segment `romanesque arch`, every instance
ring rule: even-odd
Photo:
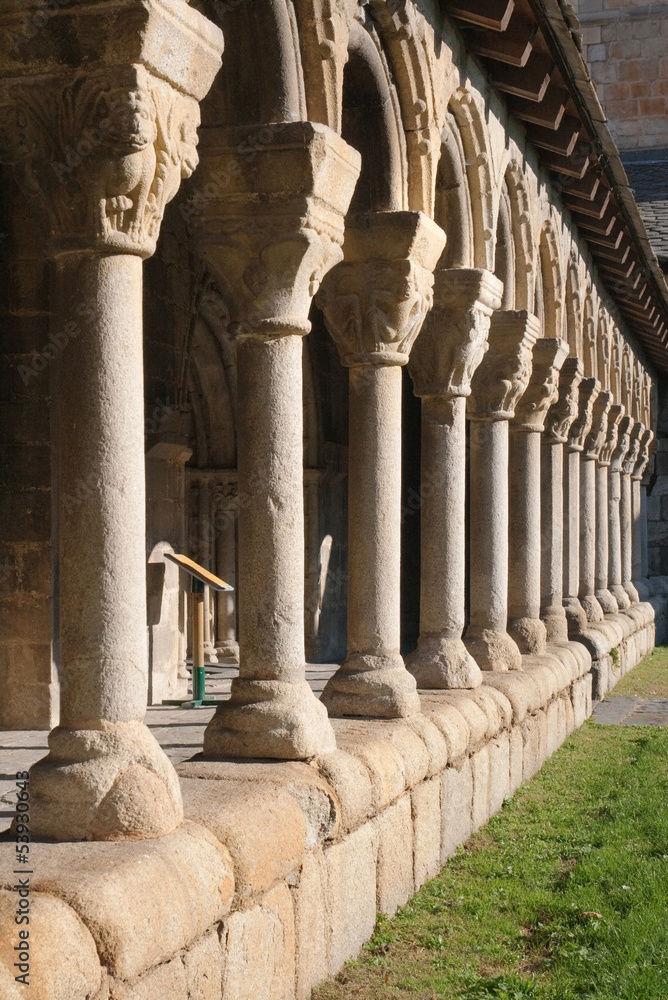
[[[470,191],[473,227],[473,250],[474,266],[494,271],[494,242],[496,233],[491,151],[486,123],[473,94],[464,88],[459,88],[450,100],[449,109],[457,122],[465,155],[465,162]]]
[[[474,260],[474,232],[471,201],[465,162],[465,156],[458,127],[452,115],[448,113],[441,135],[441,151],[437,173],[434,212],[434,219],[447,234],[447,243],[440,262],[443,267],[472,267]]]
[[[549,219],[544,225],[540,235],[539,246],[539,264],[541,277],[542,297],[543,336],[561,338],[563,328],[563,281],[558,239],[553,221]],[[581,314],[578,310],[577,318],[573,316],[576,326],[575,343],[579,345],[581,334]]]
[[[529,191],[523,171],[517,161],[512,160],[506,169],[505,180],[510,216],[510,222],[514,248],[514,308],[532,310],[534,301],[534,279],[536,267],[536,242],[532,224],[532,215]]]

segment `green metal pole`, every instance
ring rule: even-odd
[[[194,705],[200,705],[205,697],[204,637],[204,583],[193,576],[191,585],[192,603],[192,646],[193,668],[192,678],[193,692],[193,701]]]

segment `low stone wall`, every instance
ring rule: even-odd
[[[485,675],[484,686],[473,691],[421,692],[422,713],[402,721],[334,719],[338,751],[306,763],[189,761],[179,766],[187,819],[179,830],[159,840],[118,843],[34,843],[31,849],[30,942],[30,989],[14,982],[18,926],[13,922],[18,905],[13,844],[0,844],[0,996],[5,1000],[283,1000],[306,1000],[315,984],[338,971],[372,934],[377,913],[393,914],[425,881],[435,876],[459,845],[488,820],[592,712],[592,689],[608,689],[654,645],[654,609],[648,602],[617,616],[623,636],[615,648],[593,638],[550,646],[547,655],[523,657],[524,672]]]

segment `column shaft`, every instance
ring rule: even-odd
[[[589,621],[599,621],[603,618],[601,608],[595,596],[596,578],[596,459],[583,456],[580,461],[580,540],[579,595],[581,604]]]
[[[609,513],[608,490],[608,466],[597,464],[596,473],[596,527],[595,550],[595,593],[600,605],[605,613],[616,613],[618,609],[617,602],[608,589],[609,575]]]
[[[608,586],[620,609],[628,608],[631,602],[622,585],[621,527],[620,517],[621,475],[619,471],[611,467],[609,471],[608,488],[609,544]]]
[[[633,571],[633,523],[632,500],[632,482],[630,473],[622,472],[620,479],[620,537],[621,555],[622,585],[628,596],[631,603],[638,603],[638,594],[632,582]]]
[[[204,750],[206,754],[298,758],[335,748],[334,737],[323,705],[315,699],[305,678],[304,619],[304,554],[302,426],[302,344],[300,335],[266,337],[243,333],[238,339],[238,566],[239,583],[238,596],[240,671],[232,683],[231,699],[218,708],[205,733]]]
[[[510,435],[509,495],[509,532],[512,569],[508,579],[508,631],[523,652],[543,652],[545,647],[546,629],[540,619],[541,569],[541,431],[514,429],[511,424]]]
[[[563,444],[544,439],[541,451],[541,616],[546,626],[548,642],[566,640],[568,635],[565,609],[563,605],[563,526],[564,512],[563,475]]]
[[[564,454],[564,546],[563,601],[567,616],[570,632],[579,632],[587,627],[586,615],[579,601],[580,547],[580,451],[566,450]]]

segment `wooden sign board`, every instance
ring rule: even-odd
[[[189,574],[216,591],[233,591],[234,588],[186,556],[181,554],[164,552],[165,557],[176,564]]]

